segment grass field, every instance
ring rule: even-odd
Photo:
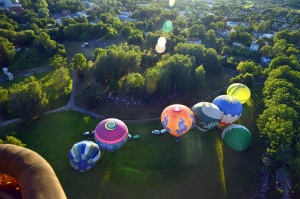
[[[259,171],[260,161],[260,147],[256,141],[258,132],[255,126],[255,121],[260,109],[258,105],[261,100],[259,91],[262,87],[255,87],[254,91],[258,93],[253,95],[251,99],[245,106],[243,114],[238,122],[251,130],[253,140],[249,149],[240,153],[233,151],[222,143],[221,134],[217,129],[207,132],[204,137],[200,137],[200,131],[196,129],[191,130],[177,143],[171,135],[154,136],[148,131],[162,128],[160,122],[142,123],[127,123],[129,131],[132,135],[139,134],[141,139],[135,140],[129,140],[121,149],[114,153],[107,152],[102,150],[102,155],[96,166],[87,172],[83,173],[75,171],[70,165],[68,158],[68,152],[75,143],[84,139],[82,132],[93,130],[99,121],[91,118],[86,120],[84,115],[74,112],[62,112],[45,115],[40,119],[29,125],[21,124],[14,124],[2,129],[2,135],[13,132],[31,149],[37,152],[51,164],[59,179],[68,198],[75,199],[114,198],[200,198],[211,199],[226,198],[251,198],[255,193],[255,188],[260,176],[254,175]]]

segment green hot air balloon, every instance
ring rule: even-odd
[[[223,130],[222,134],[222,138],[225,144],[234,150],[240,152],[245,150],[250,146],[251,140],[251,134],[249,130],[245,127],[241,125],[235,124],[231,124]]]

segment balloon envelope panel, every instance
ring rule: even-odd
[[[100,122],[96,127],[94,136],[97,143],[102,149],[113,152],[119,149],[127,142],[128,134],[128,129],[125,123],[122,121],[118,119],[113,118],[109,118]]]
[[[233,83],[235,84],[231,84],[227,89],[227,95],[237,98],[242,104],[246,103],[246,101],[250,99],[251,93],[250,89],[245,85],[240,83]]]
[[[224,129],[222,133],[222,138],[225,144],[234,150],[239,151],[239,152],[242,151],[246,150],[250,145],[251,143],[251,134],[249,130],[245,127],[241,125],[233,124],[231,124]]]
[[[161,115],[161,122],[163,127],[171,134],[176,137],[179,137],[183,135],[190,130],[194,122],[194,116],[192,111],[187,107],[183,105],[179,104],[175,104],[169,106],[164,109]]]
[[[207,131],[214,128],[214,127],[218,126],[219,123],[222,117],[222,113],[218,107],[216,105],[209,102],[201,102],[196,104],[192,107],[192,111],[194,115],[194,120],[195,124],[199,130],[203,131]]]
[[[82,172],[84,172],[92,168],[100,158],[101,154],[99,147],[97,144],[91,141],[84,140],[84,141],[79,142],[74,144],[70,151],[69,150],[69,155],[70,163],[73,168]]]
[[[227,95],[220,95],[214,99],[212,103],[216,105],[221,111],[223,114],[220,123],[222,125],[230,124],[236,121],[241,115],[243,110],[242,105],[239,101],[239,100],[234,97]]]

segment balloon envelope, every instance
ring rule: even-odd
[[[69,155],[70,163],[73,168],[82,172],[84,172],[92,168],[100,158],[101,154],[99,147],[96,143],[95,143],[91,141],[85,140],[74,144],[70,151],[69,150]]]
[[[251,142],[251,134],[249,130],[245,127],[241,125],[233,124],[231,124],[224,129],[222,133],[222,138],[225,144],[234,150],[239,151],[243,151],[245,150],[250,146]]]
[[[243,110],[242,105],[239,101],[239,100],[231,96],[225,95],[220,95],[214,99],[212,103],[216,105],[219,108],[223,114],[223,115],[219,124],[221,125],[225,125],[230,124],[236,121],[241,115]]]
[[[195,124],[199,130],[203,131],[207,131],[214,128],[214,127],[218,126],[219,123],[222,117],[222,113],[218,107],[216,105],[209,102],[201,102],[196,104],[192,107],[192,111],[194,115],[194,120]]]
[[[251,92],[249,88],[245,85],[240,83],[233,83],[235,84],[231,84],[227,89],[227,95],[232,96],[238,99],[242,104],[246,103],[247,99],[248,101],[251,95]]]
[[[113,118],[109,118],[100,122],[96,127],[94,135],[95,139],[97,143],[102,149],[113,152],[119,149],[126,143],[128,136],[128,129],[125,123],[122,121],[118,119]]]
[[[169,133],[175,137],[179,137],[183,135],[190,130],[194,122],[194,116],[191,110],[187,107],[183,105],[179,104],[174,104],[169,106],[164,109],[161,115],[161,121],[163,128],[167,130]]]

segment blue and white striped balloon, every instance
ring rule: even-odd
[[[101,153],[98,145],[91,141],[85,140],[74,144],[72,148],[69,152],[69,157],[71,166],[76,170],[83,172],[84,172],[90,169],[95,166],[96,162],[100,159]]]

